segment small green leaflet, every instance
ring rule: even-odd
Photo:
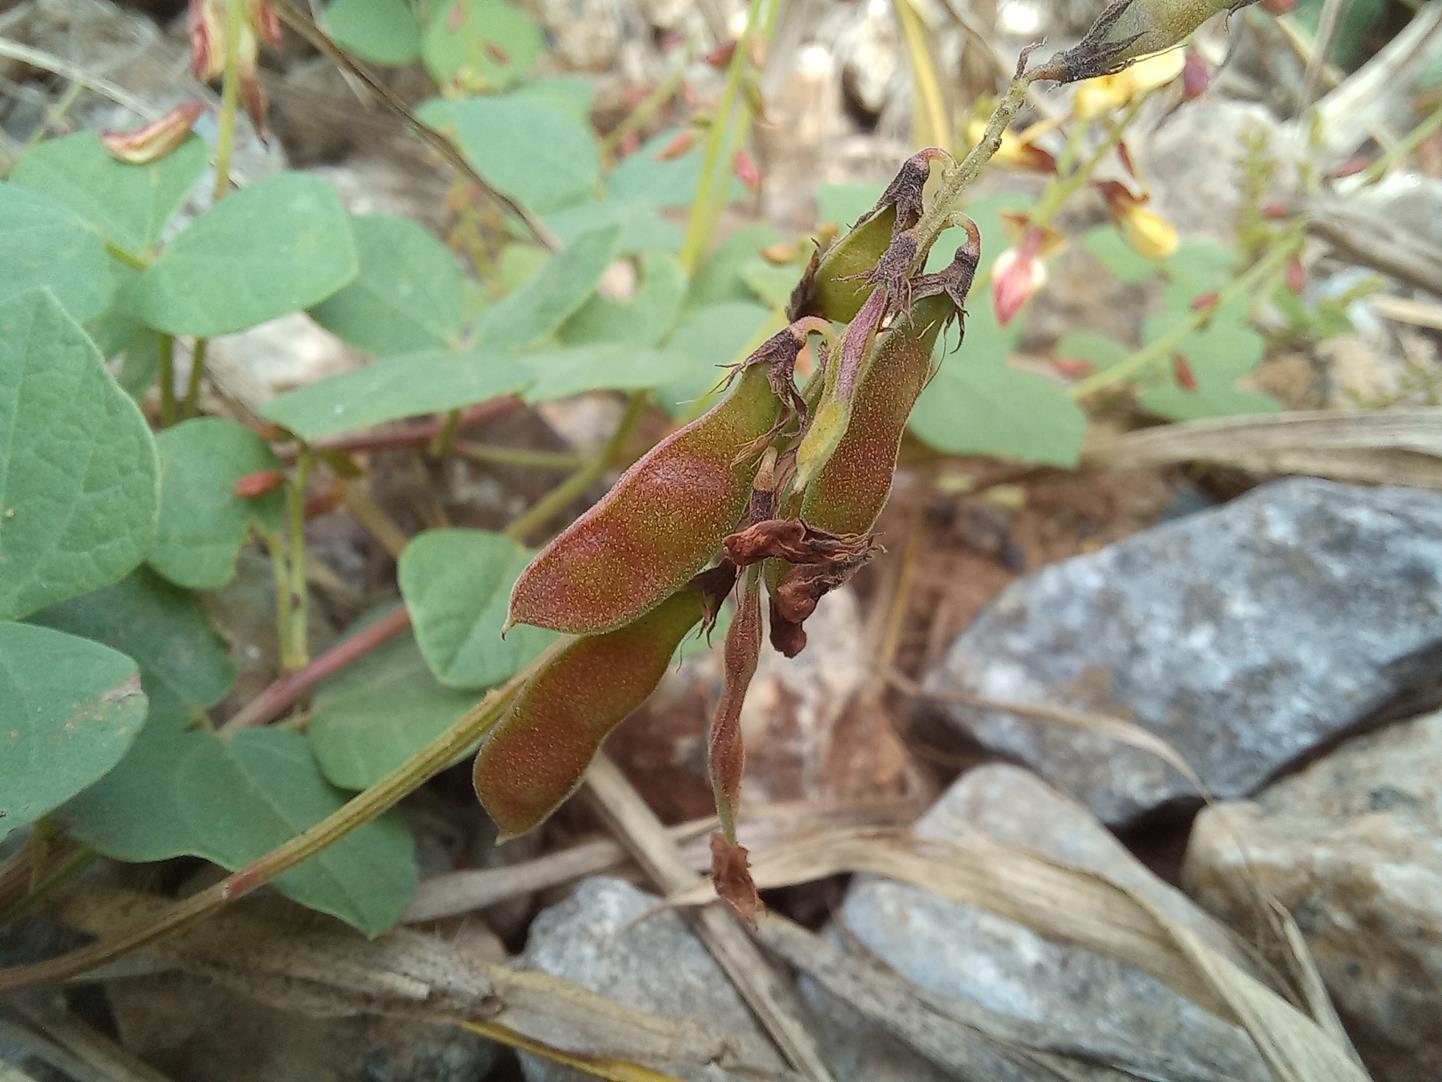
[[[155,442],[140,410],[109,374],[91,341],[48,291],[37,290],[0,302],[0,447],[9,449],[0,456],[0,618],[18,618],[54,602],[93,590],[118,580],[148,556],[156,538],[159,470]]]
[[[267,443],[252,431],[224,418],[196,418],[161,432],[157,438],[163,468],[158,538],[149,560],[151,567],[174,583],[195,589],[218,589],[234,578],[236,558],[252,527],[276,532],[284,523],[284,492],[282,488],[253,499],[243,499],[234,494],[235,482],[245,474],[277,469],[281,465]]]
[[[421,58],[421,28],[409,0],[333,0],[326,8],[322,22],[327,32],[337,44],[371,62],[394,66],[408,64]]]
[[[463,278],[451,252],[425,229],[406,219],[378,215],[354,217],[352,222],[359,260],[359,274],[353,281],[309,311],[316,322],[358,348],[379,356],[452,346],[461,330]]]
[[[185,228],[142,275],[135,296],[135,311],[147,324],[168,333],[210,336],[232,333],[319,303],[357,276],[359,264],[349,220],[333,188],[317,177],[289,172],[272,176],[227,197]]]
[[[63,808],[57,816],[79,840],[107,856],[126,861],[154,861],[182,855],[200,856],[234,872],[254,861],[339,809],[348,795],[330,785],[321,774],[303,734],[272,728],[242,731],[227,740],[203,732],[177,732],[171,724],[161,724],[153,734],[149,724],[131,754],[109,776]],[[362,827],[278,879],[276,889],[304,905],[342,919],[370,936],[387,931],[399,918],[416,885],[415,847],[403,818],[392,812]]]
[[[0,302],[41,287],[48,288],[63,307],[76,321],[86,322],[108,308],[116,286],[100,230],[53,197],[10,182],[0,181],[0,266]]]
[[[483,348],[502,353],[514,352],[552,333],[592,295],[603,274],[618,253],[620,230],[616,226],[581,235],[564,250],[553,255],[536,275],[524,286],[502,299],[484,313],[477,330],[477,337]]]
[[[106,150],[95,132],[81,132],[40,142],[23,156],[9,178],[16,184],[40,192],[62,203],[100,231],[108,243],[139,258],[160,241],[166,225],[206,170],[208,152],[204,141],[193,135],[170,153],[150,164],[134,165],[121,162]]]
[[[151,714],[180,719],[184,725],[226,696],[234,679],[234,668],[221,641],[193,594],[175,587],[144,567],[112,586],[50,607],[32,616],[31,622],[105,644],[138,663],[143,690],[150,701]]]
[[[596,390],[641,390],[662,387],[673,381],[685,368],[684,358],[670,351],[650,349],[621,345],[592,345],[528,355],[523,358],[532,377],[523,395],[525,401],[532,403],[574,396]]]
[[[529,15],[503,0],[449,0],[433,6],[422,37],[422,52],[424,63],[438,84],[445,84],[456,78],[470,87],[492,90],[510,87],[535,66],[542,52],[543,38],[541,29]]]
[[[147,706],[136,664],[125,655],[100,644],[42,627],[0,621],[0,840],[17,828],[37,820],[98,779],[119,762],[145,721]]]
[[[401,556],[398,572],[400,587],[412,616],[419,647],[437,678],[447,686],[473,689],[495,686],[516,673],[556,637],[554,633],[520,624],[502,638],[500,632],[506,622],[511,586],[534,554],[501,534],[478,530],[439,529],[426,531],[413,538]]]
[[[675,256],[662,253],[648,253],[639,260],[640,282],[633,296],[623,301],[594,295],[560,327],[558,338],[566,344],[577,344],[611,342],[650,346],[657,345],[674,326],[687,290],[686,276]]]
[[[410,634],[402,634],[392,638],[321,686],[315,697],[308,730],[311,749],[322,772],[331,783],[343,789],[361,790],[375,783],[452,724],[478,701],[479,693],[444,687],[433,676]]]

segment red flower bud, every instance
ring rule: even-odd
[[[1188,50],[1184,64],[1182,76],[1184,95],[1188,100],[1200,97],[1209,88],[1212,78],[1212,72],[1210,66],[1202,56],[1193,50]]]
[[[255,499],[265,495],[284,484],[285,477],[284,472],[278,469],[251,472],[236,479],[233,488],[234,494],[240,499]]]
[[[1190,307],[1192,311],[1203,311],[1215,308],[1219,300],[1219,293],[1216,291],[1209,291],[1198,296],[1191,302]]]
[[[1284,219],[1290,216],[1290,209],[1285,203],[1279,202],[1272,202],[1265,204],[1262,208],[1262,213],[1263,217],[1272,220]]]
[[[1288,289],[1294,294],[1300,295],[1305,288],[1307,280],[1307,272],[1300,258],[1295,255],[1289,260],[1286,271],[1286,280]]]
[[[655,156],[656,160],[663,161],[670,161],[682,156],[693,148],[696,138],[696,132],[694,128],[687,128],[679,133],[660,151]]]
[[[1052,363],[1053,368],[1060,375],[1067,378],[1083,378],[1094,374],[1097,370],[1097,366],[1092,362],[1080,359],[1070,358],[1057,358]]]
[[[177,106],[156,120],[137,129],[126,131],[105,131],[100,137],[102,144],[114,157],[131,164],[146,164],[162,158],[178,147],[187,138],[200,115],[209,109],[204,102],[187,102]]]
[[[717,70],[726,68],[730,63],[737,47],[737,41],[733,39],[718,45],[705,54],[703,58],[704,62]]]
[[[761,176],[755,161],[745,149],[739,148],[733,154],[733,169],[736,176],[747,187],[754,191],[758,191],[761,186]]]
[[[1275,15],[1282,15],[1291,11],[1295,8],[1297,0],[1262,0],[1261,6],[1269,13]]]
[[[1176,382],[1181,389],[1191,392],[1197,390],[1197,382],[1195,374],[1188,360],[1182,354],[1178,353],[1172,356],[1173,374]]]

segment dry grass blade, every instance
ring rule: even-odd
[[[1202,797],[1210,802],[1208,791],[1200,778],[1182,756],[1170,745],[1144,728],[1116,717],[1043,704],[1023,703],[993,699],[953,690],[930,690],[892,669],[884,676],[887,681],[908,696],[928,701],[950,703],[1005,713],[1080,729],[1131,746],[1160,758],[1188,780]]]
[[[690,915],[693,927],[786,1057],[803,1076],[816,1082],[831,1082],[831,1076],[805,1023],[798,999],[744,931],[731,910],[711,905]],[[608,822],[663,892],[669,893],[690,884],[693,875],[654,814],[625,777],[602,753],[597,756],[587,774],[586,783]],[[711,882],[706,879],[704,902],[717,900]]]
[[[97,1082],[170,1082],[169,1078],[96,1029],[67,1015],[64,1001],[57,998],[43,1005],[34,998],[17,1000],[10,1009],[23,1020],[33,1036],[44,1043],[36,1049],[37,1055],[69,1075],[84,1082],[93,1079]],[[0,1071],[0,1082],[6,1077]]]
[[[402,929],[374,941],[273,899],[260,898],[214,914],[204,923],[147,947],[150,956],[277,1008],[321,1016],[380,1014],[437,1024],[469,1025],[494,1039],[619,1082],[644,1082],[697,1075],[713,1064],[727,1080],[775,1075],[758,1066],[769,1061],[758,1041],[719,1032],[699,1022],[663,1017],[628,1008],[571,982],[545,974],[483,963],[442,939]],[[98,933],[165,911],[167,900],[133,892],[81,887],[68,894],[57,915],[65,923]]]
[[[469,912],[630,864],[628,852],[612,838],[586,842],[521,863],[493,868],[459,871],[422,880],[403,919],[407,923],[418,923]],[[748,836],[759,846],[783,844],[825,826],[899,826],[911,823],[925,808],[915,800],[902,799],[859,803],[787,802],[757,807],[747,815]],[[708,834],[717,827],[714,815],[667,828],[667,835],[678,848],[691,871],[702,871],[709,866]]]
[[[1139,1078],[1165,1078],[1175,1082],[1232,1082],[1219,1076],[1214,1066],[1179,1061],[1170,1049],[1108,1048],[1104,1057],[1093,1051],[1074,1047],[1052,1026],[992,1011],[978,1004],[934,996],[870,959],[850,951],[832,938],[818,935],[774,914],[761,923],[758,938],[771,950],[836,997],[939,1066],[958,1077],[988,1082],[999,1074],[1009,1074],[997,1060],[1022,1067],[1028,1076],[1040,1079],[1085,1080],[1097,1078],[1096,1067],[1112,1068]]]
[[[1238,417],[1180,423],[1142,430],[1095,443],[1085,450],[1084,464],[1094,467],[1141,467],[1200,461],[1266,473],[1299,473],[1352,481],[1410,485],[1442,490],[1442,408],[1408,408],[1374,412],[1302,411],[1255,417]]]
[[[933,841],[898,831],[835,831],[794,846],[760,854],[752,869],[757,883],[764,888],[806,882],[836,874],[864,872],[910,883],[942,896],[984,908],[1050,938],[1070,942],[1137,967],[1213,1013],[1245,1027],[1276,1076],[1285,1082],[1358,1082],[1368,1077],[1326,1029],[1215,950],[1147,899],[1100,876],[977,836],[958,842]],[[700,884],[671,898],[674,903],[695,904],[707,900],[708,884]]]

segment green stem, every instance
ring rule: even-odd
[[[226,0],[227,16],[227,29],[225,47],[225,60],[216,162],[216,173],[213,197],[216,202],[222,199],[230,190],[230,171],[234,146],[239,97],[239,40],[244,31],[245,9],[244,0]]]
[[[1046,227],[1070,197],[1086,185],[1098,166],[1121,143],[1127,129],[1134,121],[1145,103],[1155,91],[1149,90],[1136,97],[1121,116],[1111,124],[1107,136],[1071,174],[1060,180],[1054,179],[1043,196],[1038,208],[1030,217],[1030,224],[1037,227]]]
[[[751,0],[746,27],[732,55],[725,83],[708,139],[695,201],[692,208],[681,256],[682,268],[692,276],[699,266],[716,223],[725,197],[726,152],[733,146],[741,146],[749,129],[751,111],[741,92],[742,76],[750,55],[750,45],[760,31],[765,0]],[[768,28],[775,18],[777,0],[772,0],[771,10],[766,20]],[[738,97],[742,98],[738,111]]]
[[[1239,297],[1252,294],[1262,282],[1275,273],[1302,248],[1305,238],[1300,232],[1292,232],[1285,235],[1270,252],[1221,291],[1214,306],[1191,314],[1166,332],[1126,358],[1074,385],[1069,392],[1074,399],[1082,399],[1100,390],[1128,380],[1154,363],[1168,356],[1180,342],[1212,318],[1215,312]]]
[[[1436,108],[1405,136],[1374,162],[1361,175],[1362,184],[1369,185],[1379,182],[1393,166],[1403,161],[1418,149],[1433,133],[1442,128],[1442,102]]]
[[[145,271],[150,265],[150,261],[144,257],[135,254],[107,240],[105,247],[108,255],[123,264],[138,271]]]
[[[309,662],[308,637],[308,592],[305,574],[305,510],[306,488],[314,458],[309,448],[302,444],[298,454],[295,473],[288,489],[289,532],[287,549],[288,577],[286,591],[289,598],[288,614],[290,629],[286,642],[289,650],[282,655],[283,668],[289,673],[304,668]]]
[[[161,427],[169,427],[177,421],[177,407],[174,382],[174,336],[168,335],[160,335],[159,348],[158,379],[161,399]]]
[[[293,654],[291,643],[292,622],[291,618],[292,600],[290,585],[291,579],[285,533],[265,531],[261,536],[271,560],[275,584],[278,649],[283,668],[288,668],[287,661]]]
[[[618,124],[600,141],[600,150],[603,158],[611,158],[622,141],[630,134],[643,128],[654,120],[682,86],[685,73],[684,68],[678,68],[660,81],[650,93]]]
[[[208,339],[199,336],[194,342],[183,411],[185,418],[198,416],[200,391],[206,363]]]
[[[455,445],[456,453],[481,463],[545,469],[569,470],[578,468],[586,463],[586,457],[569,452],[554,452],[476,444],[462,442]]]
[[[95,968],[189,926],[234,901],[267,884],[378,817],[467,752],[494,723],[523,682],[570,640],[560,639],[500,688],[492,691],[450,727],[380,781],[307,830],[208,889],[175,903],[159,918],[106,937],[78,950],[38,963],[0,968],[0,992],[62,980]]]
[[[629,396],[625,413],[615,432],[600,453],[588,459],[583,465],[544,496],[525,513],[512,522],[504,532],[509,537],[521,541],[562,511],[596,482],[608,467],[623,451],[632,438],[649,404],[649,391],[636,391]]]

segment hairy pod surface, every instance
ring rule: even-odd
[[[807,291],[807,311],[794,313],[792,319],[805,315],[819,315],[834,322],[849,322],[858,314],[874,287],[860,277],[871,272],[890,245],[896,218],[896,208],[887,205],[860,222],[828,249],[822,257]]]
[[[738,460],[738,454],[764,437],[777,422],[781,405],[769,382],[766,364],[752,364],[739,373],[729,394],[706,414],[664,439],[626,471],[606,495],[542,550],[517,580],[510,602],[510,620],[575,634],[606,632],[632,622],[671,595],[707,564],[746,509],[759,460]]]
[[[900,445],[911,411],[931,372],[933,347],[943,324],[955,311],[952,300],[945,293],[919,300],[912,309],[910,323],[903,316],[876,340],[874,357],[863,374],[852,404],[850,420],[834,451],[806,487],[800,510],[801,519],[812,526],[838,534],[866,534],[872,529],[890,493]]]
[[[691,587],[680,591],[636,621],[608,633],[580,638],[564,648],[523,685],[512,705],[486,738],[474,762],[473,780],[476,793],[487,812],[507,837],[522,834],[538,826],[574,791],[603,740],[647,699],[663,676],[677,646],[703,617],[703,591]]]

